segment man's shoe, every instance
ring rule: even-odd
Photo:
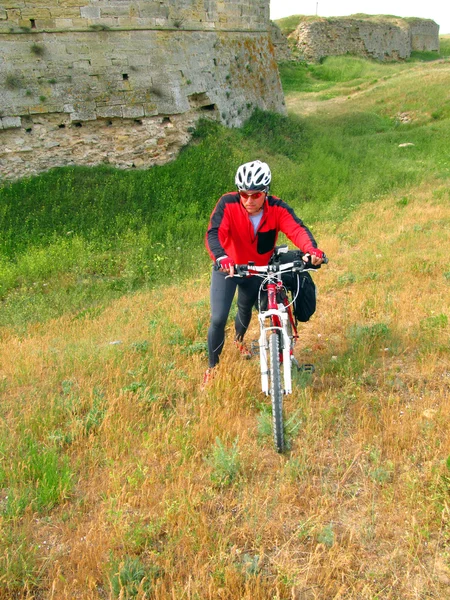
[[[215,376],[216,372],[215,368],[213,367],[207,369],[204,375],[202,384],[200,389],[203,391],[210,385]]]
[[[234,342],[235,346],[239,351],[241,355],[244,359],[249,359],[253,356],[252,352],[248,347],[243,341],[235,340]]]

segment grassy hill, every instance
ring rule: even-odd
[[[383,65],[348,58],[327,60],[313,70],[291,65],[282,68],[289,117],[259,113],[239,132],[204,123],[192,143],[173,164],[137,173],[100,169],[62,169],[0,188],[1,249],[0,406],[0,507],[2,518],[0,545],[0,598],[223,598],[228,599],[353,598],[443,598],[448,595],[450,518],[449,349],[450,116],[448,94],[449,60]],[[257,362],[241,362],[228,342],[214,385],[204,394],[198,389],[205,366],[209,265],[201,242],[210,212],[220,194],[232,188],[236,164],[257,156],[270,162],[274,175],[273,191],[291,203],[312,229],[331,261],[315,278],[319,287],[318,312],[302,329],[297,359],[317,365],[314,378],[298,377],[293,395],[286,400],[288,452],[281,457],[272,450],[270,406],[260,392]],[[257,336],[254,322],[249,337]]]

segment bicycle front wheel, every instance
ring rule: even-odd
[[[270,364],[270,392],[272,405],[273,427],[273,433],[276,450],[281,454],[284,450],[283,411],[283,393],[281,384],[280,351],[279,337],[278,333],[271,333],[269,340]]]

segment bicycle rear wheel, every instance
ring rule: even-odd
[[[281,384],[280,351],[279,337],[278,333],[271,333],[269,340],[270,364],[270,392],[272,405],[273,427],[273,433],[276,450],[281,454],[284,450],[283,411],[283,393]]]

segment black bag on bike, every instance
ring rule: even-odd
[[[297,295],[296,299],[293,306],[293,313],[297,320],[301,322],[307,322],[314,313],[316,309],[316,288],[312,278],[308,271],[297,273],[286,273],[282,274],[282,280],[285,286],[292,294],[293,299]],[[277,259],[281,264],[285,264],[296,261],[302,260],[303,253],[299,250],[288,250],[290,251],[278,255]]]
[[[292,296],[295,300],[293,307],[293,313],[297,321],[303,322],[307,322],[314,313],[316,309],[316,287],[308,271],[297,273],[282,273],[282,279],[283,283],[287,290],[291,292]],[[287,252],[277,255],[277,261],[281,264],[285,264],[297,261],[302,259],[303,253],[299,250],[290,250]],[[261,294],[261,310],[267,310],[267,293]],[[277,302],[283,302],[282,292],[277,298]]]
[[[301,272],[299,273],[286,273],[282,275],[282,281],[286,288],[291,291],[292,295],[295,300],[293,306],[293,312],[296,319],[301,322],[307,322],[315,312],[316,308],[316,287],[309,272]]]

